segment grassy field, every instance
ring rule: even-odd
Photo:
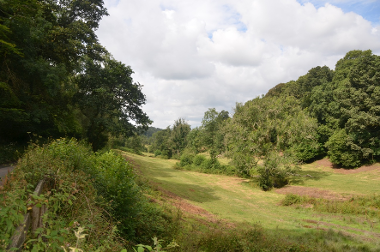
[[[254,224],[258,223],[264,228],[270,230],[279,230],[300,235],[309,233],[315,230],[333,230],[353,238],[354,240],[349,239],[345,242],[349,243],[357,241],[368,244],[373,248],[380,246],[380,219],[376,216],[321,212],[316,211],[309,205],[285,206],[281,205],[281,201],[285,198],[285,194],[289,192],[309,194],[315,197],[323,197],[333,199],[347,199],[353,195],[366,196],[380,195],[380,165],[362,171],[344,174],[345,171],[335,170],[317,162],[303,166],[301,179],[292,181],[292,185],[280,190],[274,190],[265,192],[256,186],[254,182],[246,179],[221,175],[208,174],[172,169],[177,160],[168,160],[125,153],[129,159],[133,159],[142,175],[152,181],[156,187],[173,193],[188,203],[199,207],[228,222],[235,223],[247,223]]]

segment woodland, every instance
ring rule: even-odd
[[[154,133],[151,139],[150,151],[167,158],[187,159],[192,155],[207,151],[211,155],[210,167],[219,167],[216,155],[224,155],[232,160],[231,164],[239,175],[248,177],[258,172],[263,181],[259,182],[265,191],[276,185],[281,186],[287,184],[288,177],[296,173],[297,164],[308,163],[327,156],[336,167],[354,168],[367,164],[378,162],[380,157],[380,57],[369,51],[352,50],[336,63],[335,71],[326,66],[313,68],[295,81],[279,84],[269,90],[265,96],[258,97],[243,104],[238,102],[231,117],[227,111],[218,112],[213,108],[205,112],[201,126],[193,129],[182,119],[176,120],[174,124],[161,131]]]
[[[108,15],[102,0],[0,0],[0,165],[18,161],[14,172],[3,180],[0,189],[0,250],[7,250],[12,236],[30,206],[45,205],[49,208],[44,227],[29,235],[23,251],[81,251],[131,251],[136,248],[141,251],[162,251],[164,244],[168,250],[181,251],[340,251],[343,242],[339,242],[339,250],[324,241],[330,237],[345,239],[344,235],[321,231],[305,238],[288,233],[269,233],[258,225],[240,228],[224,233],[201,220],[183,217],[179,210],[162,200],[165,191],[142,174],[154,171],[160,162],[173,162],[173,170],[193,170],[205,173],[223,174],[236,178],[253,179],[262,192],[268,193],[274,188],[284,187],[303,174],[300,166],[327,157],[335,168],[354,169],[363,165],[371,165],[380,161],[380,57],[370,51],[352,50],[337,62],[334,71],[326,66],[316,66],[298,79],[276,85],[265,94],[243,103],[236,103],[233,114],[211,108],[204,112],[201,126],[193,128],[184,118],[179,118],[165,129],[150,127],[152,122],[142,108],[146,101],[141,85],[132,79],[133,68],[115,59],[99,42],[95,32],[102,17]],[[370,205],[370,210],[358,207],[360,214],[379,216],[377,197],[351,201]],[[32,190],[42,178],[54,185],[52,189],[37,197],[31,195]],[[156,161],[149,162],[145,159],[138,164],[131,157],[137,160],[147,155]],[[194,242],[185,247],[179,248],[177,242]],[[187,231],[195,224],[202,226],[199,230]],[[301,198],[289,196],[288,200],[300,202]],[[358,251],[371,251],[360,245]],[[88,237],[80,236],[81,232],[87,232]],[[320,205],[332,203],[323,201]]]

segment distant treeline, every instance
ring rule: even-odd
[[[206,110],[201,126],[191,129],[189,124],[183,119],[176,120],[174,124],[152,135],[152,143],[150,151],[167,158],[180,158],[182,154],[208,151],[214,161],[218,155],[223,154],[233,160],[233,164],[242,175],[251,175],[258,171],[270,177],[277,176],[284,170],[290,173],[289,164],[295,164],[303,162],[309,162],[321,157],[328,156],[333,164],[340,167],[353,168],[361,165],[379,161],[380,157],[380,57],[373,54],[370,50],[364,51],[355,50],[347,53],[345,57],[337,61],[335,70],[331,70],[326,66],[313,68],[295,81],[280,84],[269,90],[265,96],[258,97],[243,104],[237,103],[232,117],[225,111],[218,112],[214,109]]]

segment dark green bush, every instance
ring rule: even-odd
[[[180,166],[185,167],[183,166],[191,165],[193,162],[194,156],[193,154],[185,153],[181,155],[180,162]]]
[[[344,128],[340,130],[335,132],[329,139],[325,144],[328,150],[328,154],[330,161],[334,164],[344,166],[342,167],[352,168],[360,166],[362,157],[361,156],[360,149],[354,149],[356,148],[352,141],[350,137],[346,132]]]
[[[206,159],[207,158],[203,155],[197,154],[199,155],[196,155],[193,159],[193,164],[197,166],[201,166],[202,164]]]
[[[161,155],[161,151],[159,150],[155,150],[154,153],[155,158],[156,157]]]
[[[207,159],[207,158],[202,162],[201,167],[203,169],[208,170],[213,168],[214,164],[213,160],[211,159]]]
[[[256,167],[257,171],[260,175],[259,180],[259,186],[265,191],[269,190],[274,187],[279,188],[284,186],[288,184],[290,176],[293,176],[300,168],[297,166],[293,165],[294,161],[292,157],[282,156],[275,152],[271,152],[265,157],[263,165],[259,165]]]

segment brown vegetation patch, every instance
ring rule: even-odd
[[[285,186],[287,187],[280,188],[275,190],[276,193],[283,194],[294,194],[302,196],[306,196],[310,197],[327,199],[332,200],[345,200],[350,198],[347,196],[343,196],[340,194],[331,191],[308,187],[298,186]]]
[[[169,198],[173,205],[182,211],[186,213],[188,213],[192,215],[196,215],[205,218],[211,222],[217,222],[217,216],[211,213],[200,207],[193,205],[189,203],[185,200],[177,195],[171,192],[160,187],[156,186],[157,189],[162,193],[164,197]]]
[[[152,181],[149,183],[154,184],[154,188],[161,192],[163,197],[170,202],[170,204],[174,206],[182,212],[182,213],[187,214],[191,216],[203,218],[197,220],[201,222],[204,224],[210,223],[215,224],[222,225],[228,228],[234,228],[237,226],[234,224],[226,221],[219,218],[215,215],[211,213],[200,207],[191,204],[184,199],[177,195],[172,192],[169,191],[162,188]],[[158,203],[158,201],[154,199],[153,200],[153,201]]]
[[[345,169],[337,166],[331,163],[331,162],[328,158],[324,158],[315,162],[318,166],[326,167],[328,168],[332,168],[334,173],[345,174],[353,174],[358,173],[371,171],[376,170],[380,170],[380,164],[377,163],[372,165],[365,165],[358,168],[352,169]]]

